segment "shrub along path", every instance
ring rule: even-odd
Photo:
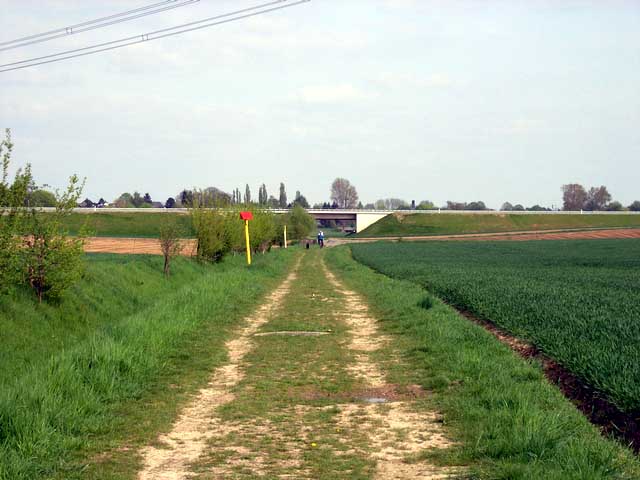
[[[380,333],[362,298],[346,288],[324,266],[322,252],[313,249],[304,253],[296,268],[257,311],[249,317],[226,345],[228,362],[214,371],[207,386],[197,394],[181,413],[170,430],[140,452],[143,464],[138,479],[219,478],[345,478],[445,478],[455,471],[449,467],[435,466],[420,456],[425,451],[448,449],[451,444],[443,431],[439,416],[428,407],[421,387],[401,381],[390,384],[385,373],[389,366],[401,362],[388,337]]]

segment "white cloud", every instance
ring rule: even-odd
[[[378,83],[387,88],[393,89],[410,87],[415,88],[447,88],[453,86],[454,84],[453,80],[447,75],[442,73],[436,73],[428,75],[419,75],[412,73],[398,73],[393,72],[380,75],[378,79]]]
[[[307,86],[300,89],[294,96],[296,100],[302,101],[308,103],[335,103],[361,101],[369,100],[375,98],[377,94],[366,92],[350,84],[341,84],[339,85],[329,85]]]

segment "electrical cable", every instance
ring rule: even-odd
[[[224,14],[219,15],[196,21],[143,34],[72,50],[64,51],[58,53],[0,65],[0,73],[56,62],[116,49],[148,41],[160,39],[236,21],[263,14],[299,5],[312,0],[300,0],[280,6],[274,6],[291,0],[275,0],[270,2]],[[209,24],[213,20],[219,20]],[[225,18],[225,20],[218,19]]]
[[[146,12],[128,16],[124,18],[120,18],[116,20],[106,21],[99,23],[95,21],[84,23],[97,23],[97,24],[80,28],[76,26],[68,27],[55,31],[61,33],[49,34],[40,34],[36,37],[42,37],[24,41],[24,42],[0,48],[0,52],[14,49],[34,44],[41,43],[60,38],[117,24],[160,13],[196,3],[201,0],[184,0],[180,3],[174,3],[179,0],[171,0],[174,4]]]

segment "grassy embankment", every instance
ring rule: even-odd
[[[195,236],[190,215],[170,212],[164,213],[104,213],[99,212],[86,214],[74,213],[64,220],[65,226],[72,235],[78,233],[86,221],[93,235],[100,237],[124,237],[147,238],[158,238],[162,219],[167,215],[174,215],[184,232],[184,238],[191,238]]]
[[[473,478],[528,479],[631,479],[640,477],[640,464],[630,451],[613,441],[605,439],[562,395],[556,388],[548,384],[539,365],[522,360],[481,327],[468,321],[413,281],[394,279],[377,273],[352,259],[348,248],[340,247],[326,252],[330,267],[351,287],[365,296],[384,331],[393,335],[395,348],[402,353],[402,360],[392,372],[390,381],[409,381],[420,384],[430,391],[429,398],[435,408],[443,413],[445,424],[459,445],[441,454],[431,454],[432,459],[443,464],[467,464]],[[360,258],[374,258],[373,248],[378,245],[358,245],[353,248]],[[381,244],[375,255],[395,255],[395,245]]]
[[[508,214],[504,213],[486,214],[459,214],[418,213],[414,214],[391,214],[356,235],[356,237],[416,236],[464,234],[567,229],[616,228],[640,228],[640,214],[619,215],[575,214]]]
[[[125,459],[111,465],[111,458],[123,445],[132,450],[146,443],[171,422],[186,395],[205,382],[212,368],[226,359],[222,345],[230,329],[259,302],[262,295],[282,278],[292,258],[292,252],[281,251],[267,256],[257,256],[251,269],[246,268],[241,257],[229,258],[219,265],[202,265],[187,259],[176,260],[171,280],[162,278],[161,257],[96,255],[89,257],[87,275],[58,305],[38,305],[27,291],[17,291],[0,299],[0,322],[2,334],[0,358],[0,479],[75,478],[118,478],[136,471],[138,458],[130,452]],[[102,470],[100,475],[92,476],[97,464]]]

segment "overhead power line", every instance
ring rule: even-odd
[[[0,43],[0,51],[5,51],[39,43],[41,43],[68,36],[117,24],[160,13],[196,3],[201,0],[171,0],[168,2],[161,2],[165,5],[158,8],[158,4],[102,18],[70,26],[44,33],[38,34],[7,42]],[[140,10],[146,10],[140,14]]]
[[[203,29],[248,18],[310,2],[312,0],[275,0],[263,4],[211,17],[196,21],[143,34],[72,50],[63,51],[58,53],[0,65],[0,73],[27,68],[84,56],[125,47],[154,40],[175,36],[180,34]]]
[[[0,42],[0,46],[4,46],[22,42],[38,38],[67,32],[67,31],[86,26],[104,22],[118,18],[131,15],[148,10],[164,6],[178,2],[179,0],[164,0],[164,1],[122,12],[72,25],[40,33],[22,37],[8,41]]]

